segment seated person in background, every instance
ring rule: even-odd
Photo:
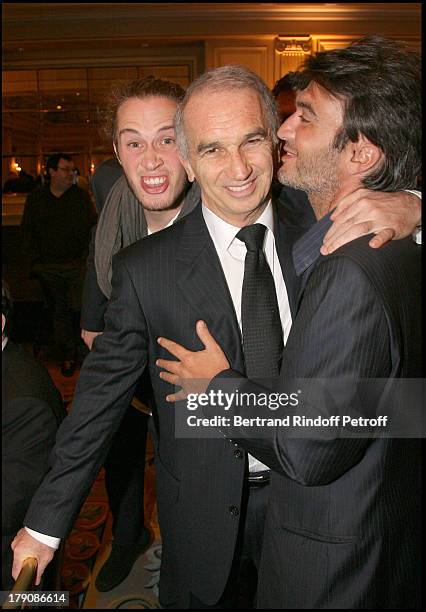
[[[36,183],[33,177],[22,169],[19,174],[11,172],[3,187],[3,193],[29,193],[36,187]]]
[[[12,553],[10,545],[16,531],[20,527],[32,497],[48,468],[48,457],[54,444],[57,429],[66,414],[59,391],[55,387],[44,367],[27,352],[8,338],[11,313],[11,300],[7,288],[2,283],[2,468],[3,472],[2,487],[2,590],[10,590],[13,584],[12,573]]]

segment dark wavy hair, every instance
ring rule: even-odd
[[[415,187],[421,168],[421,63],[419,55],[407,49],[403,43],[391,40],[378,35],[371,35],[354,42],[346,48],[322,52],[307,59],[300,70],[292,75],[292,83],[296,90],[303,90],[313,81],[325,89],[328,93],[342,101],[344,112],[342,128],[336,136],[334,146],[341,150],[348,141],[356,142],[361,134],[382,150],[384,157],[382,163],[364,178],[363,185],[371,190],[394,191]]]
[[[167,98],[179,103],[183,98],[185,94],[185,90],[179,84],[169,81],[155,78],[151,75],[146,77],[128,82],[121,83],[112,89],[106,101],[106,107],[104,111],[100,113],[101,129],[103,136],[108,140],[116,142],[117,133],[116,132],[117,127],[116,122],[118,109],[123,103],[132,98],[137,98],[141,99],[146,97],[155,96]]]

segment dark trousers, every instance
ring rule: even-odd
[[[46,299],[53,315],[53,319],[55,342],[60,360],[73,360],[76,356],[76,351],[79,339],[79,330],[76,324],[76,314],[81,308],[81,300],[85,269],[84,262],[76,261],[75,262],[51,264],[37,263],[33,266],[33,273],[41,282]]]
[[[136,543],[142,534],[144,526],[144,481],[146,446],[149,417],[132,406],[129,406],[117,431],[105,462],[105,481],[111,512],[113,516],[113,528],[114,544],[130,547]],[[135,393],[136,397],[148,407],[153,407],[153,391],[147,368],[141,376]]]
[[[257,590],[257,576],[260,562],[267,505],[270,486],[269,484],[259,487],[250,487],[247,483],[244,488],[242,507],[244,512],[240,521],[240,531],[238,537],[236,549],[230,576],[222,597],[215,605],[210,606],[203,603],[191,594],[189,608],[194,609],[254,609]]]
[[[113,516],[113,527],[114,543],[128,547],[134,545],[142,534],[144,523],[144,479],[147,430],[149,417],[130,405],[116,433],[105,463],[105,483],[108,495],[110,508]]]

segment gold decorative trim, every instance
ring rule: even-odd
[[[277,53],[293,56],[296,55],[310,55],[312,52],[312,37],[308,34],[306,35],[293,35],[283,36],[279,35],[275,40],[275,49]]]

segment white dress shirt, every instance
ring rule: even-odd
[[[235,237],[241,228],[233,226],[220,218],[203,204],[202,208],[203,216],[220,260],[234,306],[240,330],[242,329],[241,320],[241,301],[244,272],[245,258],[247,250],[245,243]],[[283,334],[284,345],[289,335],[292,322],[287,290],[284,281],[280,263],[277,255],[273,230],[274,224],[272,205],[270,201],[262,214],[255,222],[266,226],[264,246],[264,252],[274,280]],[[268,467],[249,454],[249,472],[268,470]]]
[[[241,298],[246,250],[245,244],[235,237],[241,228],[231,225],[220,218],[202,204],[202,210],[205,221],[219,257],[231,295],[240,328],[241,330]],[[284,343],[286,342],[292,322],[287,292],[276,250],[273,229],[273,214],[272,205],[270,201],[266,208],[256,222],[265,225],[267,229],[265,235],[264,251],[274,279],[282,327]],[[60,539],[42,534],[25,527],[28,532],[36,539],[55,549],[59,547]],[[269,468],[249,454],[249,472],[268,470]],[[168,224],[171,225],[175,219]],[[148,230],[148,235],[152,233]]]
[[[246,247],[242,242],[235,238],[240,228],[236,228],[218,217],[203,205],[203,215],[222,265],[230,291],[239,324],[241,329],[241,295]],[[275,284],[281,321],[282,322],[284,343],[286,342],[292,322],[290,312],[287,293],[275,247],[275,241],[273,233],[273,216],[270,202],[262,215],[256,222],[265,224],[267,228],[264,250],[267,260],[272,272]],[[45,535],[25,527],[28,532],[36,539],[54,548],[59,548],[60,539]],[[422,199],[422,192],[415,190],[404,190],[413,194]],[[249,455],[250,472],[254,466],[255,459]],[[258,462],[257,470],[267,468]],[[2,351],[8,340],[2,342]],[[176,217],[168,224],[172,225]],[[148,227],[148,236],[152,233]],[[418,241],[417,234],[415,240]]]

